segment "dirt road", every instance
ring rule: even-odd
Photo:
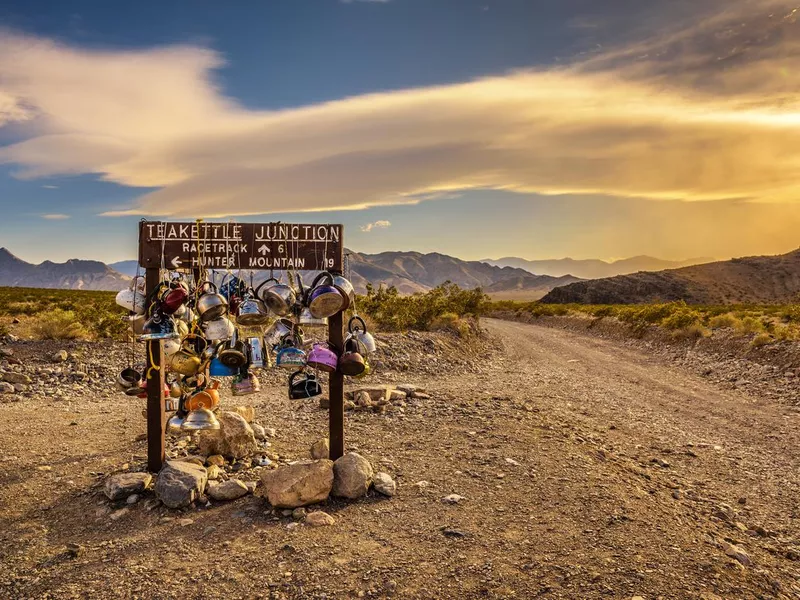
[[[0,597],[42,597],[327,598],[374,597],[441,598],[726,598],[800,598],[797,512],[798,418],[794,409],[721,389],[646,354],[579,334],[509,322],[486,321],[499,349],[476,374],[435,377],[388,373],[383,381],[409,381],[428,388],[434,399],[409,405],[404,415],[354,414],[348,418],[348,445],[397,478],[398,494],[389,500],[375,495],[354,503],[334,501],[324,508],[338,519],[328,528],[289,527],[292,519],[273,512],[263,499],[251,497],[183,513],[136,504],[121,518],[110,520],[108,502],[97,491],[102,475],[143,457],[141,406],[116,396],[105,403],[73,398],[71,407],[28,401],[0,406],[0,522]],[[266,389],[252,401],[264,423],[279,431],[272,447],[283,456],[302,458],[325,427],[327,413],[313,404],[288,403],[282,389]],[[76,558],[64,551],[68,542],[85,548]],[[441,502],[450,493],[464,497],[457,505]]]

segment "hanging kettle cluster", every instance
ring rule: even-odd
[[[352,316],[342,349],[336,348],[326,341],[314,341],[314,333],[326,329],[329,317],[354,307],[354,288],[346,278],[323,270],[306,289],[300,278],[284,283],[273,277],[254,287],[231,275],[218,287],[209,279],[192,285],[179,273],[160,284],[147,297],[143,278],[138,276],[116,298],[117,303],[128,310],[133,332],[140,341],[161,341],[168,382],[163,392],[168,410],[175,412],[166,425],[171,432],[219,429],[219,423],[214,414],[219,409],[221,378],[230,377],[232,395],[241,396],[258,392],[261,384],[252,370],[273,365],[290,372],[288,379],[289,397],[293,399],[309,398],[323,394],[318,374],[338,372],[351,377],[365,376],[369,371],[368,355],[375,350],[375,343],[362,318]],[[146,377],[131,367],[119,374],[117,386],[129,396],[147,397]]]

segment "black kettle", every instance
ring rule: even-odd
[[[289,399],[308,399],[322,394],[322,388],[318,381],[313,373],[309,373],[303,370],[298,370],[291,375],[289,379]]]

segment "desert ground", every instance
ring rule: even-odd
[[[34,380],[31,393],[0,397],[0,598],[376,598],[759,599],[800,597],[799,471],[800,411],[780,394],[774,396],[713,377],[713,361],[699,370],[662,352],[580,331],[484,319],[485,336],[469,352],[442,337],[425,334],[377,336],[383,347],[394,349],[384,368],[363,385],[409,383],[431,395],[389,412],[348,411],[345,449],[357,452],[398,482],[393,498],[372,492],[357,501],[331,500],[318,507],[336,518],[333,525],[311,528],[251,493],[232,502],[210,502],[180,512],[158,504],[151,490],[135,503],[108,501],[102,484],[112,473],[143,470],[146,455],[144,401],[116,393],[108,380],[125,360],[126,347],[103,342],[69,344],[70,359],[60,366],[52,365],[51,355],[65,344],[19,341],[1,346],[14,358],[10,370],[28,369]],[[310,445],[326,433],[327,411],[315,400],[289,401],[278,378],[269,375],[259,394],[222,403],[254,405],[258,422],[272,431],[269,451],[277,463],[308,458]],[[180,441],[170,437],[169,452],[181,454]],[[86,376],[65,375],[78,362]],[[257,478],[256,472],[244,470],[240,476]]]

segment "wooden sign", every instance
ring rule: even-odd
[[[343,226],[338,224],[244,223],[222,223],[141,221],[139,235],[139,263],[143,268],[192,269],[203,267],[207,269],[288,270],[328,270],[342,272],[342,242]]]
[[[197,271],[201,266],[207,269],[286,270],[324,270],[343,272],[343,225],[269,223],[265,224],[141,221],[139,232],[139,265],[145,268],[147,297],[161,284],[161,269],[191,269]],[[152,472],[160,470],[166,458],[165,443],[166,416],[164,395],[165,373],[161,341],[151,339],[148,343],[146,364],[148,467]],[[335,460],[344,454],[344,410],[343,375],[337,371],[329,375],[329,423],[330,459]],[[343,316],[339,313],[328,318],[328,341],[333,347],[341,348],[343,344]]]

